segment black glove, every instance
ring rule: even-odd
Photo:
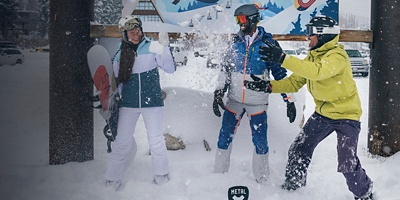
[[[263,46],[260,47],[259,54],[261,55],[260,59],[265,62],[269,62],[282,63],[285,57],[285,53],[284,53],[279,45],[274,45],[267,41],[265,41]]]
[[[250,89],[256,91],[262,91],[266,93],[271,93],[272,91],[272,86],[270,83],[270,81],[264,80],[252,74],[251,73],[251,78],[255,81],[249,81],[245,80],[244,82],[244,86],[248,89]]]
[[[225,106],[223,102],[223,98],[224,94],[225,93],[223,89],[219,90],[215,90],[214,93],[213,110],[214,114],[218,117],[222,116],[221,115],[221,111],[220,113],[219,107],[220,107],[224,110],[225,110]]]
[[[288,102],[287,105],[287,117],[289,118],[289,122],[292,123],[293,123],[296,117],[296,108],[294,102]]]

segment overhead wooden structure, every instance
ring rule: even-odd
[[[340,36],[339,40],[342,42],[361,42],[372,43],[373,33],[371,30],[342,30]],[[122,36],[118,29],[117,25],[90,25],[90,38],[118,38]],[[293,35],[277,34],[272,35],[276,40],[281,41],[306,41],[306,37],[303,35]],[[157,38],[159,33],[151,32],[146,32],[146,36],[150,36],[153,38]],[[174,39],[180,37],[180,33],[169,33],[170,38]],[[193,34],[187,33],[191,36]]]

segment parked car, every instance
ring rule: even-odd
[[[0,41],[0,48],[2,49],[9,48],[13,49],[16,48],[16,44],[14,42],[8,41]]]
[[[200,56],[201,57],[207,56],[210,52],[210,51],[207,47],[203,47],[201,48],[195,48],[194,51],[194,56],[196,57]]]
[[[39,47],[34,50],[37,52],[50,52],[50,48],[48,44],[47,46]]]
[[[170,49],[174,58],[175,63],[181,63],[182,65],[186,65],[188,60],[188,52],[184,47],[183,45],[175,43],[171,43],[170,45]]]
[[[348,55],[349,56],[352,68],[353,74],[362,74],[360,75],[364,77],[368,76],[370,67],[368,59],[364,58],[361,54],[359,50],[347,47],[345,50]]]
[[[295,49],[283,49],[283,52],[286,54],[297,56],[298,55]]]
[[[3,65],[11,65],[20,64],[24,63],[24,56],[19,49],[0,49],[0,66]]]
[[[219,67],[221,63],[222,57],[221,53],[218,52],[221,52],[216,50],[209,53],[209,54],[207,58],[207,63],[206,67],[209,68],[215,68]]]
[[[364,57],[369,57],[370,56],[370,52],[368,51],[360,51],[360,52],[363,58]]]

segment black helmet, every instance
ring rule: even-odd
[[[247,19],[250,23],[250,26],[254,26],[257,25],[258,22],[260,22],[260,14],[258,8],[253,4],[246,4],[239,7],[235,10],[234,15],[236,18],[236,22],[239,23],[244,23]]]
[[[312,18],[309,23],[305,25],[306,27],[306,32],[307,36],[310,36],[316,34],[318,35],[323,34],[338,34],[340,33],[340,29],[336,21],[330,17],[324,16],[317,16],[313,18]]]
[[[306,27],[306,34],[307,36],[318,35],[318,44],[310,49],[311,50],[321,47],[324,44],[330,41],[334,38],[339,34],[340,34],[340,28],[337,23],[333,18],[326,16],[317,16],[313,18],[312,18],[309,23],[305,25]]]

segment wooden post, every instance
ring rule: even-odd
[[[400,1],[382,0],[371,0],[371,27],[373,31],[373,42],[371,45],[371,54],[372,66],[370,70],[369,107],[369,130],[368,146],[369,150],[373,155],[390,156],[400,150],[400,59],[400,34]]]
[[[60,0],[50,0],[50,26],[49,35],[51,51],[50,52],[50,95],[49,152],[49,163],[52,165],[63,164],[69,162],[81,162],[93,159],[94,144],[93,137],[93,114],[92,103],[88,100],[87,95],[93,94],[93,86],[91,77],[87,62],[86,54],[91,45],[90,32],[90,22],[93,18],[94,9],[94,0],[83,1],[79,0],[66,1]]]

